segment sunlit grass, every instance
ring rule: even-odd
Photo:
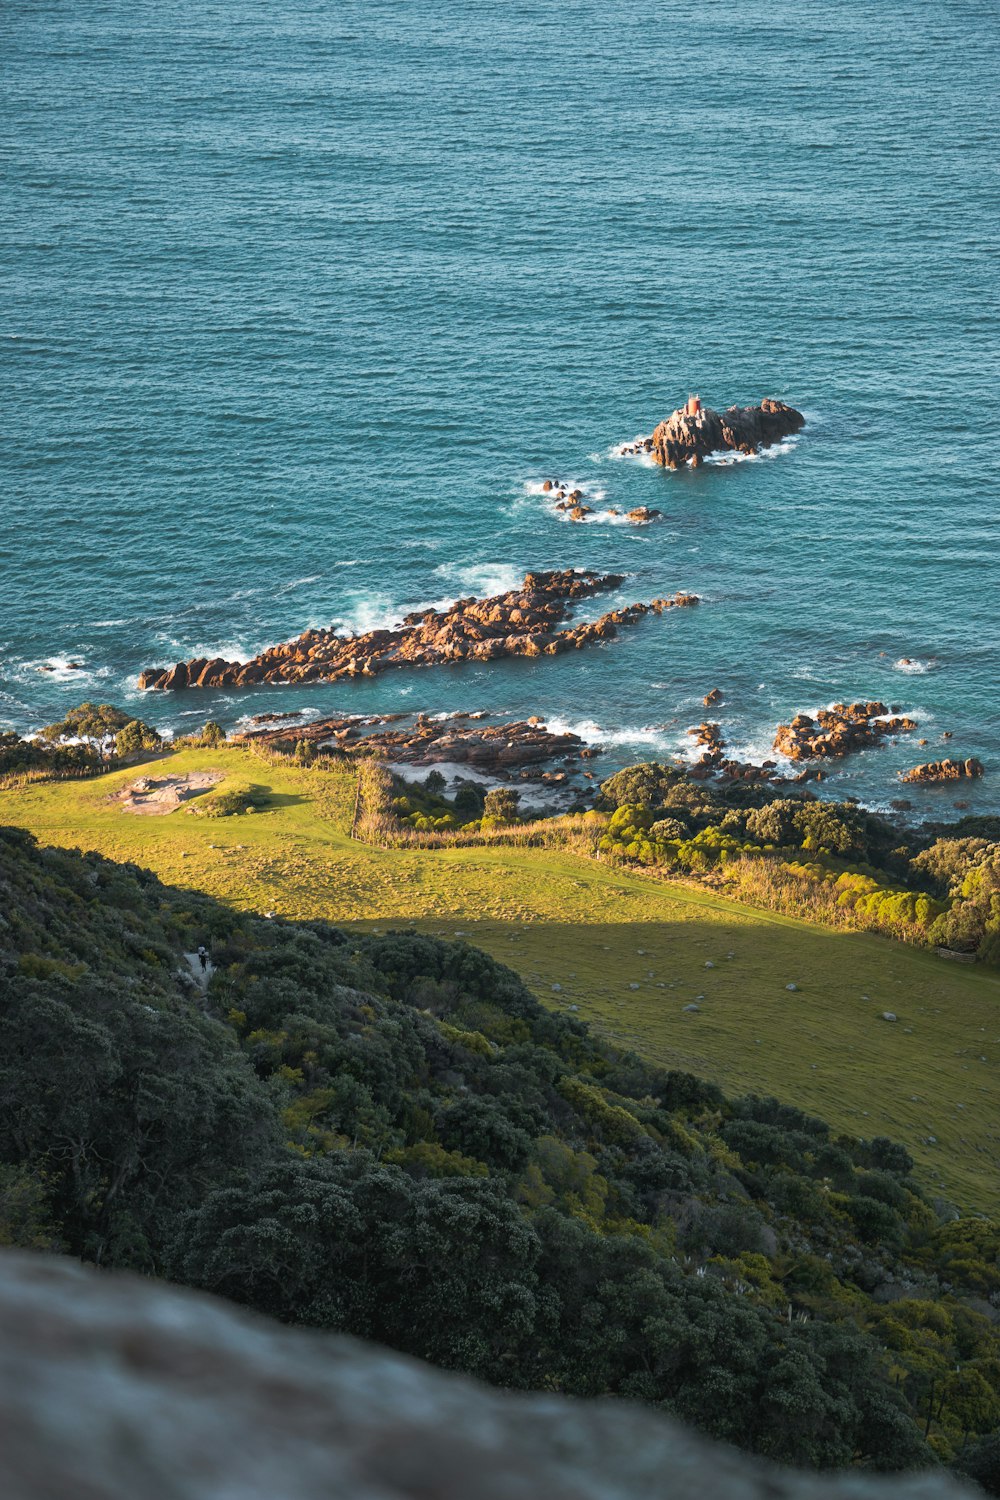
[[[95,780],[25,785],[0,793],[0,820],[29,828],[43,841],[144,864],[169,883],[198,888],[246,909],[378,927],[405,924],[450,936],[461,932],[519,971],[543,1001],[561,1009],[571,1006],[602,1030],[667,1066],[689,1068],[733,1090],[756,1089],[793,1102],[858,1135],[887,1134],[908,1144],[927,1183],[969,1211],[1000,1211],[1000,1087],[1000,978],[986,971],[950,965],[927,953],[872,936],[841,932],[740,905],[708,891],[617,870],[578,855],[543,848],[372,848],[349,837],[356,799],[354,773],[265,763],[243,749],[185,750],[141,768],[142,775],[218,769],[234,784],[266,786],[269,809],[223,820],[184,810],[150,818],[126,813],[110,797],[140,773],[133,769]]]

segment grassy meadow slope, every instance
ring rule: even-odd
[[[710,1077],[729,1091],[771,1092],[859,1135],[885,1134],[908,1145],[925,1181],[969,1212],[1000,1211],[1000,1085],[1000,979],[876,937],[837,932],[734,904],[706,890],[619,871],[573,855],[530,849],[492,848],[379,850],[350,839],[354,799],[354,775],[268,765],[236,747],[184,751],[142,768],[148,774],[218,769],[229,783],[269,788],[268,811],[214,820],[185,810],[152,817],[125,813],[110,797],[139,774],[134,768],[92,781],[41,783],[0,793],[0,822],[27,827],[46,843],[88,849],[150,867],[164,881],[201,889],[245,908],[380,928],[403,922],[442,936],[460,932],[518,970],[540,997],[560,1009],[570,1006],[604,1032],[654,1060]],[[899,1016],[895,1025],[881,1019],[884,1010]]]

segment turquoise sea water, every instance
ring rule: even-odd
[[[680,747],[709,687],[727,692],[721,723],[735,749],[765,754],[777,720],[836,699],[877,696],[913,710],[929,743],[872,751],[845,764],[827,790],[885,803],[899,767],[945,753],[982,756],[989,773],[967,798],[978,808],[1000,803],[1000,552],[998,548],[998,13],[991,3],[714,0],[684,9],[613,0],[226,1],[9,0],[0,12],[4,173],[0,347],[6,391],[0,498],[0,722],[35,727],[86,696],[115,701],[174,728],[268,710],[474,709],[547,715],[609,745],[608,763]],[[705,605],[645,622],[615,643],[567,658],[391,674],[373,683],[143,697],[132,686],[139,669],[198,654],[249,655],[310,625],[387,623],[418,604],[507,587],[527,568],[571,565],[627,572],[627,598],[694,589]],[[800,440],[762,459],[674,475],[610,456],[613,445],[650,429],[692,390],[715,407],[777,394],[809,415]],[[552,474],[606,493],[605,506],[657,505],[667,520],[644,529],[560,521],[530,486]],[[920,794],[919,805],[945,814],[955,792]]]

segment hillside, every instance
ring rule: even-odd
[[[267,808],[250,816],[214,820],[179,810],[161,818],[129,815],[111,797],[137,777],[134,769],[91,781],[52,782],[0,793],[0,819],[31,829],[45,842],[99,850],[111,858],[140,862],[169,882],[207,892],[239,907],[301,919],[323,918],[372,930],[404,920],[439,936],[462,933],[513,967],[546,1004],[589,1020],[603,1033],[663,1065],[690,1069],[735,1092],[751,1089],[777,1094],[855,1134],[885,1134],[906,1144],[927,1187],[972,1213],[1000,1210],[996,1165],[1000,1152],[1000,1088],[997,1083],[999,978],[987,970],[947,964],[926,953],[875,937],[830,930],[730,902],[702,888],[673,884],[549,850],[499,848],[378,850],[349,838],[355,787],[353,774],[263,764],[243,749],[185,750],[143,768],[148,773],[224,772],[222,787],[256,783],[266,788]],[[881,1020],[884,1010],[899,1016],[895,1025]]]
[[[259,919],[97,856],[38,849],[21,830],[0,835],[0,1240],[171,1277],[294,1323],[346,1330],[505,1386],[623,1395],[652,1402],[759,1453],[821,1468],[861,1459],[892,1469],[929,1461],[921,1429],[946,1459],[1000,1419],[995,1390],[1000,1344],[988,1312],[1000,1292],[997,1229],[982,1219],[940,1223],[912,1176],[908,1153],[884,1137],[835,1135],[821,1120],[760,1094],[731,1098],[685,1071],[659,1069],[595,1037],[581,1021],[543,1009],[512,972],[471,946],[403,932],[353,939],[328,924]],[[214,968],[205,990],[184,955],[208,944]]]

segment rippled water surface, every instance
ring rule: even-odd
[[[880,803],[892,795],[895,770],[939,753],[979,754],[989,767],[972,804],[995,805],[1000,771],[997,360],[998,18],[993,4],[709,0],[688,10],[613,0],[452,1],[244,0],[195,4],[9,0],[0,15],[5,63],[2,350],[6,392],[0,499],[0,722],[33,727],[88,695],[119,702],[173,727],[276,708],[537,711],[609,744],[608,761],[677,748],[711,686],[726,690],[723,726],[735,748],[765,754],[777,720],[841,697],[878,696],[914,711],[929,747],[902,744],[854,758],[828,786]],[[626,572],[628,598],[694,589],[706,604],[645,622],[618,641],[578,656],[392,674],[372,683],[141,698],[137,671],[197,654],[247,655],[312,625],[389,623],[417,604],[508,587],[527,568],[570,565]],[[761,459],[673,474],[610,456],[614,445],[650,428],[692,390],[716,407],[777,394],[808,413],[800,439]],[[605,492],[605,507],[658,506],[666,520],[646,529],[559,520],[534,490],[550,474]],[[955,793],[921,793],[922,805],[946,811]]]

